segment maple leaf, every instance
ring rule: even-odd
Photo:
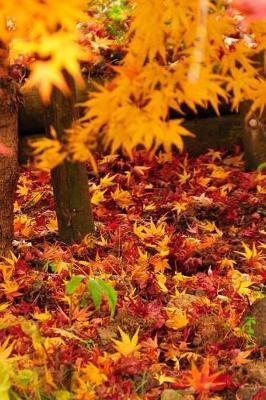
[[[32,68],[32,73],[31,78],[27,85],[26,89],[37,86],[39,88],[42,99],[44,103],[48,103],[50,99],[53,86],[57,87],[60,90],[66,95],[70,95],[70,90],[67,85],[65,81],[62,73],[58,70],[56,65],[50,63],[44,62],[39,62],[34,64]]]
[[[210,362],[208,358],[206,358],[201,369],[198,369],[194,362],[192,362],[192,365],[190,373],[190,377],[187,378],[187,382],[202,398],[218,385],[215,382],[221,373],[222,372],[218,372],[213,374],[210,373]],[[224,383],[220,383],[221,386]]]
[[[176,382],[176,378],[164,375],[163,373],[157,373],[154,377],[157,381],[158,379],[159,385],[162,385],[164,383],[172,383]]]
[[[178,174],[180,184],[182,185],[186,183],[191,177],[191,173],[190,175],[185,169],[182,174]]]
[[[266,187],[260,186],[262,185],[257,185],[257,187],[256,188],[258,193],[262,194],[266,194]]]
[[[4,311],[10,307],[10,303],[0,303],[0,312],[3,312]]]
[[[111,196],[112,198],[121,208],[126,209],[132,204],[132,199],[130,194],[128,191],[120,189],[118,186],[115,191],[111,193]]]
[[[45,138],[33,139],[28,142],[33,149],[33,154],[36,156],[35,161],[38,168],[42,169],[53,168],[63,162],[67,155],[66,151],[64,150],[63,145],[58,139],[57,141],[57,135],[55,129],[51,126],[50,131],[52,138]]]
[[[20,284],[17,282],[13,280],[9,280],[4,283],[1,283],[0,286],[0,291],[2,291],[7,297],[9,299],[21,296],[22,294],[23,293],[19,292]]]
[[[14,346],[14,342],[10,345],[9,346],[10,338],[9,336],[0,346],[0,362],[7,361],[9,358],[12,352]]]
[[[116,174],[112,176],[108,173],[108,174],[104,176],[104,177],[100,179],[100,183],[99,186],[103,188],[105,187],[109,187],[115,184],[113,181],[116,177],[118,175]]]
[[[248,288],[254,284],[254,283],[250,278],[248,274],[243,274],[240,272],[236,270],[232,270],[229,275],[233,278],[232,279],[233,286],[237,293],[241,296],[249,296],[251,292],[252,291]]]
[[[57,220],[55,216],[52,216],[46,223],[46,228],[50,231],[57,231],[58,229],[58,224]]]
[[[107,190],[95,190],[95,191],[92,196],[91,199],[91,203],[95,205],[98,205],[106,200],[104,196],[104,195],[106,191]]]
[[[223,180],[227,179],[231,173],[230,171],[226,171],[224,168],[215,166],[211,174],[211,178],[213,178]]]
[[[242,246],[244,250],[243,252],[235,251],[235,253],[242,255],[243,259],[249,261],[252,259],[254,259],[260,257],[261,254],[259,253],[258,252],[256,248],[255,243],[252,244],[252,248],[251,248],[243,242],[242,241]]]
[[[204,221],[202,222],[198,222],[198,227],[204,231],[211,232],[215,232],[220,238],[223,234],[223,232],[216,226],[215,222],[208,221]]]
[[[167,279],[165,275],[162,273],[157,273],[156,275],[156,279],[157,283],[160,288],[160,289],[163,293],[167,293],[168,292],[168,288],[165,285]]]
[[[189,322],[185,312],[179,309],[175,308],[168,307],[167,309],[166,307],[166,311],[169,319],[166,321],[165,325],[169,328],[174,330],[178,330],[184,328]]]
[[[128,334],[126,333],[119,327],[119,332],[121,337],[121,341],[113,339],[111,340],[113,341],[115,345],[114,346],[117,351],[121,354],[125,356],[127,356],[131,354],[136,352],[140,347],[138,343],[138,339],[139,327],[131,339],[130,338]]]
[[[48,321],[52,318],[51,313],[46,310],[45,312],[41,313],[36,312],[33,314],[33,318],[39,321]]]
[[[243,166],[244,162],[243,158],[244,156],[244,154],[242,153],[239,155],[230,157],[226,157],[223,161],[223,165],[224,164],[228,166],[238,167],[238,168]]]
[[[239,351],[237,355],[234,360],[234,364],[240,366],[245,364],[251,361],[247,359],[251,354],[253,351],[253,349],[249,350],[243,351]]]
[[[221,161],[222,159],[222,152],[211,149],[209,149],[207,153],[206,154],[206,155],[211,157],[212,162],[213,162],[217,160],[217,161]]]
[[[188,206],[188,204],[187,203],[175,202],[173,204],[173,210],[178,212],[177,213],[178,215],[182,214],[180,213],[186,210]]]
[[[15,216],[14,223],[14,229],[17,234],[20,234],[24,236],[24,237],[28,237],[32,234],[33,230],[32,223],[32,219],[27,216],[28,215],[21,215]]]
[[[155,224],[151,218],[151,220],[148,226],[140,225],[138,226],[135,222],[133,230],[136,235],[141,239],[143,240],[147,239],[152,236],[160,237],[164,235],[165,235],[165,231],[166,225],[164,222],[158,222],[156,226]]]
[[[85,379],[97,386],[98,385],[100,385],[107,380],[107,376],[103,373],[100,370],[100,369],[90,362],[81,370],[83,377],[83,379]]]
[[[234,269],[234,265],[236,264],[236,261],[232,260],[233,259],[224,258],[219,262],[221,267],[227,269],[225,268]]]

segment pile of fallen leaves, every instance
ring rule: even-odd
[[[142,151],[136,152],[132,160],[117,156],[98,157],[99,176],[89,173],[89,182],[97,233],[84,239],[83,244],[67,246],[58,241],[56,220],[49,173],[28,167],[21,170],[15,205],[15,250],[11,257],[1,261],[0,308],[0,400],[67,400],[188,399],[235,399],[238,391],[246,385],[253,385],[253,400],[265,399],[265,389],[257,377],[249,374],[250,366],[260,362],[264,342],[257,340],[254,332],[255,318],[249,314],[252,305],[264,297],[266,238],[266,175],[260,172],[245,173],[241,153],[237,149],[233,155],[211,150],[206,154],[194,159],[185,156],[151,155]],[[95,292],[88,290],[93,282],[104,289]]]

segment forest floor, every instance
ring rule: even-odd
[[[97,235],[86,237],[82,244],[67,246],[58,241],[56,220],[49,173],[28,167],[21,168],[15,206],[15,250],[13,255],[1,262],[0,313],[0,395],[9,392],[10,399],[67,400],[123,400],[132,399],[161,400],[222,399],[259,400],[266,399],[266,373],[262,354],[265,343],[265,320],[258,321],[260,315],[250,313],[257,302],[265,309],[266,245],[266,175],[259,172],[245,173],[240,151],[236,148],[234,155],[212,150],[196,159],[178,155],[172,158],[164,154],[151,158],[146,152],[136,152],[132,161],[116,156],[98,157],[99,176],[88,173]]]

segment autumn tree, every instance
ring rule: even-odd
[[[0,164],[1,175],[0,254],[6,254],[10,248],[13,236],[13,204],[12,200],[16,183],[17,165],[17,111],[18,105],[16,87],[9,73],[9,62],[15,54],[21,54],[25,57],[33,55],[35,60],[31,68],[29,87],[35,86],[39,89],[43,102],[51,105],[46,108],[47,132],[54,127],[63,144],[63,131],[71,126],[77,115],[74,105],[75,101],[75,82],[81,85],[80,61],[86,59],[86,54],[78,44],[79,37],[76,27],[76,22],[87,17],[84,11],[87,2],[73,1],[66,4],[61,3],[59,7],[52,2],[22,1],[18,7],[1,1],[1,28],[0,32],[1,46],[1,119],[3,123],[1,127],[0,140],[2,148]],[[94,230],[89,201],[85,166],[79,163],[70,164],[66,161],[61,165],[53,169],[59,162],[64,160],[64,152],[61,146],[59,150],[55,161],[54,157],[49,159],[49,166],[52,170],[52,177],[55,194],[56,206],[61,237],[66,242],[77,241]],[[12,53],[10,59],[8,52],[10,48]],[[64,46],[64,53],[58,50]],[[22,10],[27,10],[27,15]]]

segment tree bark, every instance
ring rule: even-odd
[[[8,77],[0,77],[0,143],[8,148],[8,154],[0,154],[0,256],[6,256],[12,248],[13,232],[13,205],[18,173],[17,151],[18,151],[17,118],[17,105],[16,90],[13,89],[12,82]]]
[[[78,243],[88,234],[94,232],[94,226],[88,189],[87,173],[85,164],[81,163],[73,163],[66,161],[51,171],[53,189],[54,193],[60,240],[66,243]],[[45,113],[46,125],[46,131],[49,132],[52,125],[55,129],[59,139],[63,142],[65,141],[64,130],[70,127],[77,117],[77,110],[75,107],[75,86],[71,77],[67,74],[65,74],[66,79],[71,90],[71,96],[66,97],[56,88],[53,90],[51,103],[46,109]]]
[[[255,111],[251,116],[249,112],[251,106],[251,102],[245,102],[241,108],[241,112],[243,120],[244,130],[243,140],[246,165],[247,170],[253,170],[257,169],[260,164],[266,162],[266,109],[265,107],[261,115],[259,111]],[[254,57],[254,61],[258,62],[261,67],[261,76],[264,80],[266,78],[265,59],[265,52],[261,52]]]
[[[257,169],[260,164],[266,162],[266,108],[261,116],[260,116],[258,111],[252,115],[248,115],[246,110],[244,121],[245,126],[243,140],[244,144],[244,150],[246,165],[247,170],[253,170]]]

